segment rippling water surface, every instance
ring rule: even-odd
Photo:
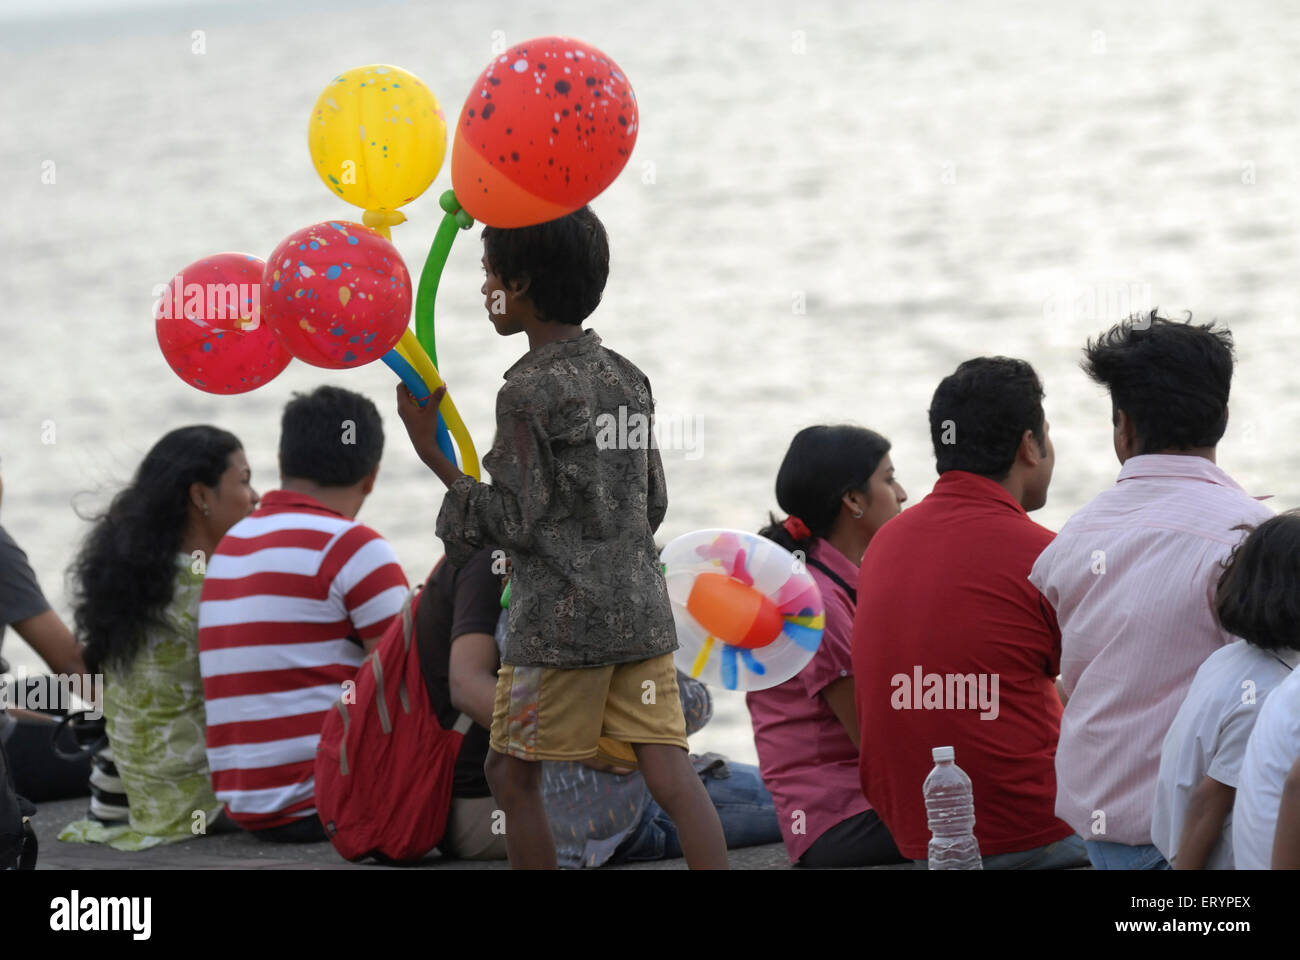
[[[165,430],[196,421],[216,422],[242,437],[260,490],[274,487],[279,411],[292,392],[330,381],[374,396],[390,439],[377,488],[360,517],[392,540],[411,580],[424,575],[442,551],[432,532],[442,492],[406,445],[384,366],[334,373],[296,364],[259,392],[225,399],[195,392],[169,372],[154,341],[151,288],[199,256],[230,249],[266,256],[284,235],[311,222],[354,215],[315,178],[303,135],[311,103],[337,71],[368,62],[397,63],[423,77],[453,118],[499,35],[508,43],[555,32],[579,36],[617,58],[637,89],[642,128],[629,168],[595,205],[612,235],[612,280],[591,326],[650,375],[662,417],[684,441],[664,451],[671,504],[662,539],[704,526],[756,527],[773,504],[772,479],[791,434],[810,422],[857,421],[889,436],[900,478],[915,502],[935,480],[924,411],[936,382],[964,358],[993,352],[1027,358],[1043,376],[1058,460],[1049,504],[1036,518],[1054,528],[1115,477],[1106,396],[1078,371],[1079,347],[1121,313],[1152,305],[1230,324],[1241,361],[1221,463],[1253,493],[1275,493],[1277,509],[1299,505],[1295,326],[1300,8],[1277,3],[1039,3],[661,2],[646,5],[327,2],[179,6],[73,15],[43,6],[0,24],[7,83],[0,85],[3,297],[0,424],[5,527],[26,548],[53,604],[67,615],[62,573],[85,527],[72,509],[94,510]],[[494,393],[525,342],[495,337],[482,310],[477,237],[461,235],[441,285],[438,346],[445,373],[481,451],[491,445]],[[714,720],[693,746],[754,757],[743,699],[720,692]],[[446,168],[394,237],[412,267],[421,263],[436,226],[436,196],[450,184]],[[24,665],[35,661],[11,632],[4,655]],[[192,53],[193,30],[205,30],[206,53]]]

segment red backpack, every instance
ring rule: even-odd
[[[420,860],[442,841],[450,808],[455,762],[470,719],[462,713],[453,729],[444,731],[432,710],[423,679],[417,644],[413,642],[414,618],[420,587],[410,591],[400,612],[356,674],[353,702],[338,701],[326,716],[315,760],[315,797],[318,815],[337,851],[348,861],[372,856],[380,860],[400,862]]]

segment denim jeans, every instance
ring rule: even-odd
[[[1072,834],[1062,840],[1029,850],[983,857],[984,870],[1054,870],[1084,867],[1090,863],[1085,843],[1079,836]]]
[[[1086,844],[1089,858],[1096,870],[1167,870],[1172,869],[1154,845],[1130,845],[1113,842],[1089,840]]]
[[[763,783],[758,768],[749,764],[728,763],[729,777],[718,777],[713,769],[701,774],[705,787],[719,815],[728,849],[779,842],[782,838],[773,800]],[[683,856],[674,822],[652,798],[640,821],[609,862],[616,863],[677,858]]]
[[[1026,850],[982,857],[983,870],[1059,870],[1087,866],[1090,860],[1084,840],[1073,834],[1059,841]],[[920,869],[928,869],[928,860],[914,861]]]

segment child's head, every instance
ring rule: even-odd
[[[1220,624],[1227,631],[1258,647],[1273,650],[1287,649],[1300,650],[1300,552],[1300,511],[1287,511],[1257,526],[1234,550],[1226,562],[1217,587],[1214,607]]]
[[[324,385],[307,394],[295,393],[283,411],[279,453],[282,480],[308,480],[322,487],[348,487],[364,484],[367,493],[381,458],[384,441],[382,421],[373,402],[363,395],[339,387]]]
[[[502,336],[522,332],[528,320],[579,326],[598,306],[608,276],[609,252],[605,228],[588,206],[564,217],[533,226],[512,229],[485,227],[482,236],[484,247],[483,265],[487,275],[482,290],[490,319]]]

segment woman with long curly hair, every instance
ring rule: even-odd
[[[254,510],[259,500],[242,446],[233,434],[209,425],[184,427],[166,434],[146,455],[129,486],[118,493],[105,513],[96,519],[70,571],[75,625],[88,669],[105,674],[103,711],[109,743],[129,807],[130,826],[83,820],[65,827],[61,840],[106,842],[120,849],[142,849],[208,832],[223,812],[211,786],[205,746],[205,716],[197,637],[198,608],[206,562],[227,530]]]

